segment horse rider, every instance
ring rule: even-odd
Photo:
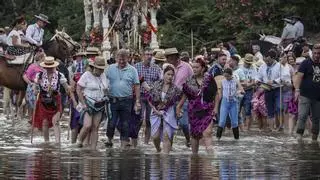
[[[27,41],[31,44],[35,45],[35,46],[39,47],[43,44],[43,40],[44,30],[43,28],[48,24],[50,23],[47,16],[43,14],[38,14],[40,15],[35,15],[36,19],[37,17],[37,22],[34,24],[29,25],[26,31],[26,35]]]
[[[293,20],[294,24],[294,25],[297,29],[297,39],[304,37],[304,26],[302,22],[301,21],[301,17],[299,16],[292,16],[291,19]]]
[[[285,21],[285,25],[286,25],[283,30],[281,37],[281,42],[280,44],[285,48],[294,41],[297,37],[297,28],[298,27],[294,26],[294,21],[290,19],[286,18],[282,19]]]

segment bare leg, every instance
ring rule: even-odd
[[[43,121],[42,131],[43,131],[44,140],[45,142],[49,142],[49,134],[48,121],[49,120],[45,119]]]
[[[102,117],[102,113],[100,112],[96,114],[95,114],[92,119],[92,126],[90,135],[91,143],[91,148],[92,150],[96,150],[96,148],[98,140],[98,131],[99,127]]]
[[[79,145],[83,146],[82,145],[84,140],[87,136],[91,128],[92,124],[92,117],[88,115],[90,114],[86,113],[84,116],[84,122],[83,127],[82,127],[80,132],[78,136],[78,141]]]
[[[291,135],[293,134],[294,126],[295,128],[296,121],[295,117],[297,116],[290,114],[289,113],[289,118],[288,127],[289,125],[288,130],[288,134]]]
[[[53,116],[52,120],[53,124],[54,131],[55,137],[55,139],[56,143],[60,145],[61,140],[60,137],[60,122],[59,124],[60,118],[60,114],[62,113],[58,112]]]
[[[138,144],[138,139],[131,139],[132,145],[135,149],[136,148]]]
[[[164,153],[169,154],[169,153],[171,150],[172,145],[171,147],[172,144],[171,143],[172,141],[169,137],[169,136],[167,132],[164,132],[163,143],[163,145]]]
[[[203,133],[204,142],[206,147],[206,150],[208,154],[212,154],[213,153],[212,140],[213,140],[212,137],[212,133],[213,123],[212,121]]]
[[[247,131],[250,131],[252,121],[252,117],[250,116],[246,116],[246,121]]]
[[[199,140],[195,139],[191,137],[191,145],[192,153],[194,154],[198,154],[199,146]]]
[[[153,142],[157,151],[157,152],[161,152],[160,143],[161,142],[160,137],[160,127],[159,129],[156,133],[154,137],[153,135]]]
[[[76,143],[77,138],[79,130],[77,126],[76,128],[71,130],[71,142],[72,144]]]

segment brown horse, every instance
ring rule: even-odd
[[[19,108],[22,103],[22,101],[25,95],[25,91],[27,86],[22,77],[24,72],[28,65],[29,64],[17,65],[12,65],[7,63],[6,58],[0,55],[0,86],[4,86],[10,89],[19,91],[19,95],[16,104]],[[49,41],[42,46],[47,56],[52,56],[61,60],[62,62],[65,61],[80,48],[80,45],[72,40],[66,33],[62,32],[56,32],[56,35]]]

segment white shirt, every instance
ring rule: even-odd
[[[13,36],[16,36],[17,38],[17,44],[21,44],[21,37],[25,35],[24,34],[23,32],[19,30],[20,31],[14,30],[13,30],[8,34],[7,41],[7,45],[9,46],[13,46],[12,39]]]
[[[28,41],[32,44],[38,45],[42,45],[43,38],[44,32],[44,30],[43,29],[39,27],[37,23],[31,25],[29,25],[26,31],[26,37]]]
[[[98,77],[94,76],[91,72],[87,71],[82,75],[77,84],[85,89],[83,91],[85,97],[89,97],[89,100],[99,101],[103,99],[106,94],[105,93],[109,88],[109,82],[104,73],[101,74],[100,77]]]
[[[288,24],[284,27],[281,38],[284,39],[296,39],[297,35],[297,27],[294,26],[294,25],[287,23]]]
[[[287,64],[283,65],[281,65],[281,79],[283,82],[291,84],[291,73],[292,69],[291,65]]]
[[[257,76],[257,72],[256,67],[255,69],[252,65],[250,68],[245,68],[243,65],[241,68],[243,73],[244,73],[245,80],[256,80]]]
[[[259,51],[257,52],[256,52],[254,56],[258,58],[258,61],[263,61],[263,56],[261,52]]]
[[[0,44],[7,44],[7,35],[5,34],[1,34],[0,37]]]
[[[270,69],[270,73],[267,73],[268,69],[268,67],[267,64],[263,64],[259,69],[257,77],[257,79],[255,80],[260,81],[266,83],[269,81],[277,81],[275,82],[280,83],[280,64],[276,62],[274,64],[269,67]]]
[[[295,26],[297,30],[297,35],[296,33],[297,39],[299,37],[303,37],[304,35],[304,26],[301,21],[297,21],[294,25]]]

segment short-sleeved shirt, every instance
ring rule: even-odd
[[[33,82],[34,82],[37,72],[38,73],[44,70],[38,65],[33,63],[33,64],[30,65],[27,69],[25,73],[25,74],[30,81]]]
[[[157,65],[153,63],[150,63],[150,66],[146,66],[143,62],[140,62],[136,64],[135,67],[137,70],[139,77],[143,77],[144,81],[148,84],[150,84],[156,81],[160,80],[162,71],[160,67]],[[141,94],[145,94],[146,92],[142,86],[141,89]]]
[[[21,39],[22,36],[24,36],[24,33],[21,31],[13,30],[8,34],[7,39],[7,45],[9,46],[13,46],[12,39],[13,36],[17,37],[17,44],[22,44]]]
[[[238,81],[242,81],[246,80],[246,77],[244,73],[242,68],[239,68],[235,69],[233,73],[233,77]]]
[[[253,67],[252,66],[249,68],[247,68],[243,66],[242,68],[241,66],[242,71],[244,74],[245,81],[246,80],[250,80],[248,81],[252,80],[255,80],[257,77],[257,70]]]
[[[110,84],[110,96],[115,97],[125,97],[132,96],[133,92],[132,87],[139,84],[139,77],[136,68],[128,64],[125,68],[121,69],[118,66],[118,64],[111,64],[106,72],[106,76],[109,80]]]
[[[183,84],[193,75],[193,71],[190,65],[190,64],[187,63],[183,61],[180,61],[180,63],[175,69],[175,73],[174,84],[180,89],[182,89]]]
[[[304,74],[303,77],[300,87],[300,94],[305,97],[312,99],[316,99],[316,100],[320,101],[320,63],[315,63],[310,59],[306,59],[308,60],[304,60],[300,65],[298,71],[299,72]]]
[[[102,73],[99,77],[93,75],[91,72],[87,71],[82,75],[77,83],[80,86],[84,88],[83,92],[86,97],[89,97],[90,100],[93,100],[98,101],[104,98],[105,94],[107,91],[109,87],[109,83],[105,75],[105,74]]]

